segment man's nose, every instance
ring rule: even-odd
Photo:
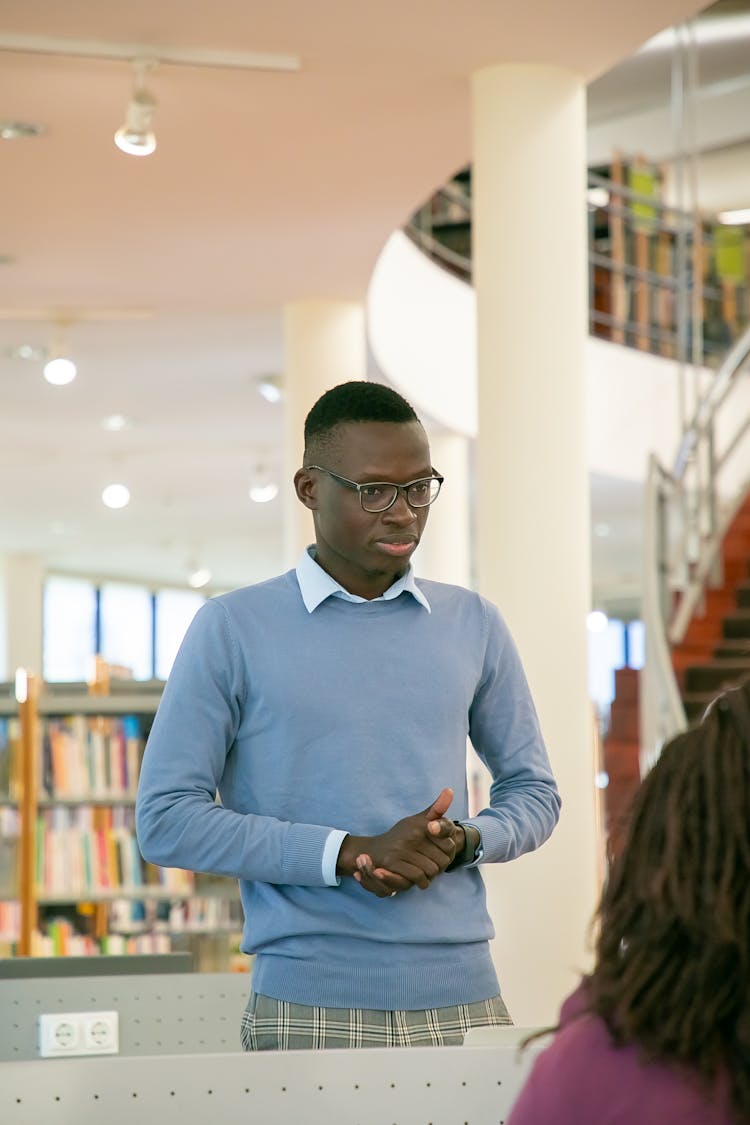
[[[383,515],[392,522],[406,525],[416,519],[416,513],[413,508],[409,505],[405,492],[400,490],[394,503]]]

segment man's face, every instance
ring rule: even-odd
[[[344,486],[322,471],[302,469],[295,479],[299,498],[312,510],[315,525],[318,563],[350,592],[369,598],[380,596],[407,568],[410,558],[419,542],[428,514],[428,507],[410,508],[402,492],[386,512],[370,513],[363,510],[357,492]],[[432,472],[427,436],[419,423],[356,422],[339,425],[332,444],[320,458],[320,465],[357,483],[388,482],[403,484],[430,476]]]

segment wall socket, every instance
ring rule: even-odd
[[[99,1011],[95,1012],[83,1012],[43,1014],[39,1016],[39,1057],[51,1057],[114,1054],[119,1052],[119,1015],[117,1011]]]

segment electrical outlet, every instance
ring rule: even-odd
[[[88,1054],[94,1054],[117,1053],[119,1049],[119,1020],[117,1011],[82,1014],[81,1018],[83,1035],[83,1044]]]
[[[117,1011],[57,1013],[39,1015],[39,1049],[41,1057],[53,1057],[110,1054],[117,1053],[119,1049],[119,1017]]]

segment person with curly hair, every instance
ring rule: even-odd
[[[634,798],[624,850],[613,866],[601,898],[595,968],[563,1006],[555,1038],[537,1060],[506,1125],[674,1125],[739,1125],[750,1122],[750,682],[722,694],[710,707],[700,724],[670,740]]]

